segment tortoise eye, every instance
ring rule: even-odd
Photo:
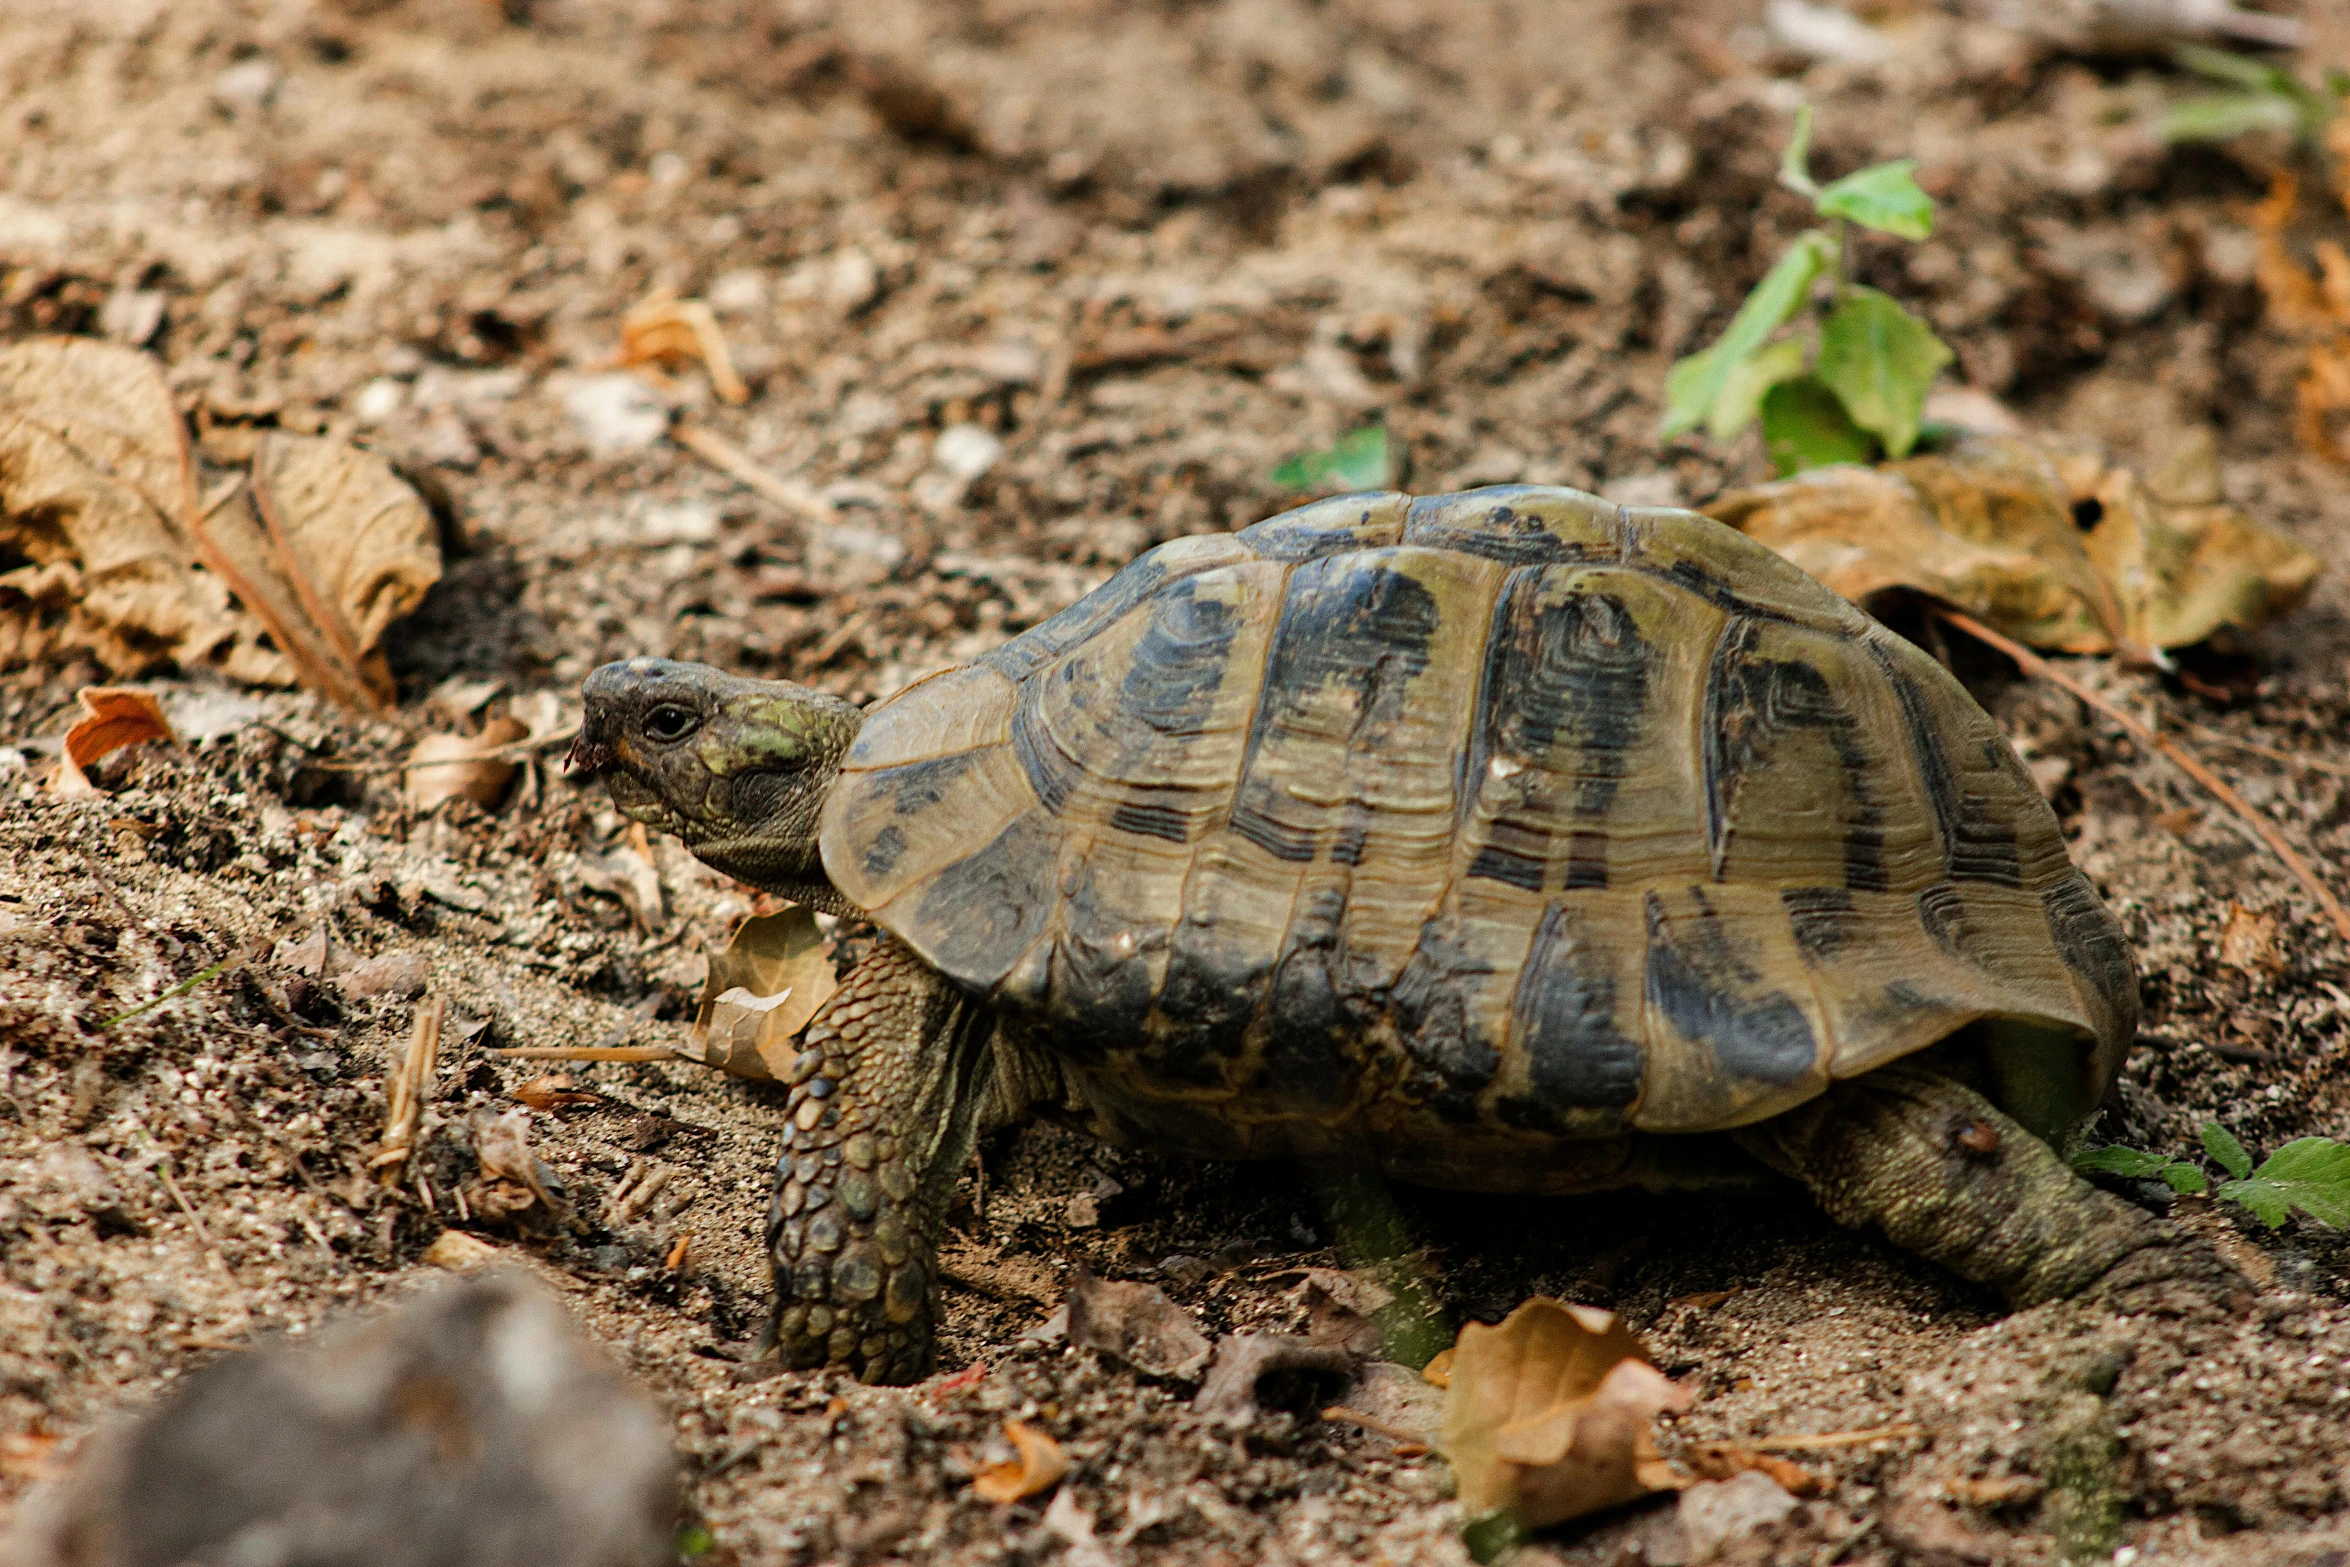
[[[673,704],[664,704],[653,709],[644,717],[643,728],[648,738],[658,743],[674,743],[687,737],[700,727],[701,718],[688,708]]]

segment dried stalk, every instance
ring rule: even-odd
[[[705,427],[681,424],[670,431],[671,439],[751,489],[811,522],[828,523],[834,519],[834,508],[810,487],[769,472],[738,446]]]
[[[1915,1438],[1923,1434],[1922,1428],[1913,1424],[1903,1424],[1872,1429],[1807,1435],[1782,1435],[1733,1444],[1756,1452],[1816,1450],[1861,1445],[1880,1440]]]
[[[407,1162],[413,1154],[424,1106],[431,1094],[446,1011],[445,999],[428,995],[417,1008],[408,1053],[388,1086],[386,1123],[380,1151],[370,1162],[381,1185],[394,1188],[403,1182]]]
[[[2048,680],[2117,723],[2140,744],[2163,755],[2214,796],[2275,854],[2321,907],[2345,942],[2350,942],[2350,912],[2271,822],[2254,811],[2228,784],[2199,759],[2167,739],[2115,703],[2071,678],[2029,649],[1956,610],[1935,607],[1934,615],[2006,655],[2027,673]]]
[[[665,1046],[576,1046],[572,1047],[524,1047],[492,1048],[487,1054],[510,1059],[535,1060],[654,1062],[675,1059],[690,1059]]]

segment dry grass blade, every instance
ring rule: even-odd
[[[396,1186],[401,1182],[420,1127],[424,1106],[431,1094],[447,1003],[438,996],[427,996],[417,1007],[408,1052],[388,1085],[385,1127],[381,1148],[370,1162],[381,1185]]]
[[[2225,747],[2301,769],[2337,777],[2350,777],[2350,765],[2327,762],[2232,736],[2207,726],[2190,724],[2183,727],[2197,739],[2206,743]]]
[[[1915,1438],[1923,1435],[1923,1428],[1913,1424],[1899,1424],[1878,1428],[1819,1434],[1793,1434],[1762,1438],[1741,1444],[1746,1448],[1758,1452],[1823,1450],[1868,1444],[1877,1441]]]
[[[667,1046],[494,1047],[487,1054],[509,1059],[539,1060],[629,1062],[655,1062],[682,1058]]]
[[[746,486],[806,520],[828,524],[835,519],[834,507],[813,489],[768,471],[739,447],[707,428],[683,423],[669,432],[671,439]]]
[[[2320,906],[2345,942],[2350,942],[2350,912],[2317,875],[2304,857],[2263,817],[2202,761],[2145,725],[2126,710],[2063,673],[2030,650],[1962,613],[1939,607],[1933,611],[1938,618],[2005,654],[2029,674],[2044,678],[2116,722],[2138,742],[2166,757],[2213,795],[2276,855]]]

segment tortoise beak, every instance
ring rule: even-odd
[[[564,766],[566,772],[578,772],[591,779],[596,777],[615,764],[617,757],[613,748],[604,737],[598,715],[591,712],[583,721],[579,732],[565,755]]]

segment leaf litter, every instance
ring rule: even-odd
[[[143,352],[89,339],[41,336],[0,348],[0,556],[26,562],[0,576],[0,666],[85,651],[118,676],[136,676],[167,665],[214,669],[251,685],[304,685],[358,711],[388,711],[397,698],[380,643],[387,626],[417,608],[442,571],[437,529],[428,507],[382,458],[333,439],[266,431],[247,467],[199,500],[199,466],[157,360]]]
[[[177,738],[156,697],[151,692],[125,687],[84,687],[75,694],[84,714],[67,730],[50,787],[61,796],[74,797],[100,793],[87,774],[101,759],[126,746],[153,741],[176,745]]]
[[[1012,1450],[1012,1456],[979,1469],[971,1481],[971,1491],[983,1500],[1003,1504],[1021,1501],[1054,1487],[1069,1471],[1072,1464],[1065,1450],[1049,1434],[1018,1418],[1004,1420],[1002,1435]]]
[[[2088,446],[2044,437],[1965,436],[1942,451],[1871,467],[1837,465],[1726,494],[1703,510],[1765,544],[1864,609],[1901,590],[1925,594],[2031,646],[2068,653],[2120,652],[2144,662],[2158,661],[2161,650],[2202,642],[2223,628],[2252,629],[2286,612],[2305,598],[2320,566],[2316,557],[2220,498],[2215,450],[2206,438],[2179,454],[2155,481],[2145,481]]]

